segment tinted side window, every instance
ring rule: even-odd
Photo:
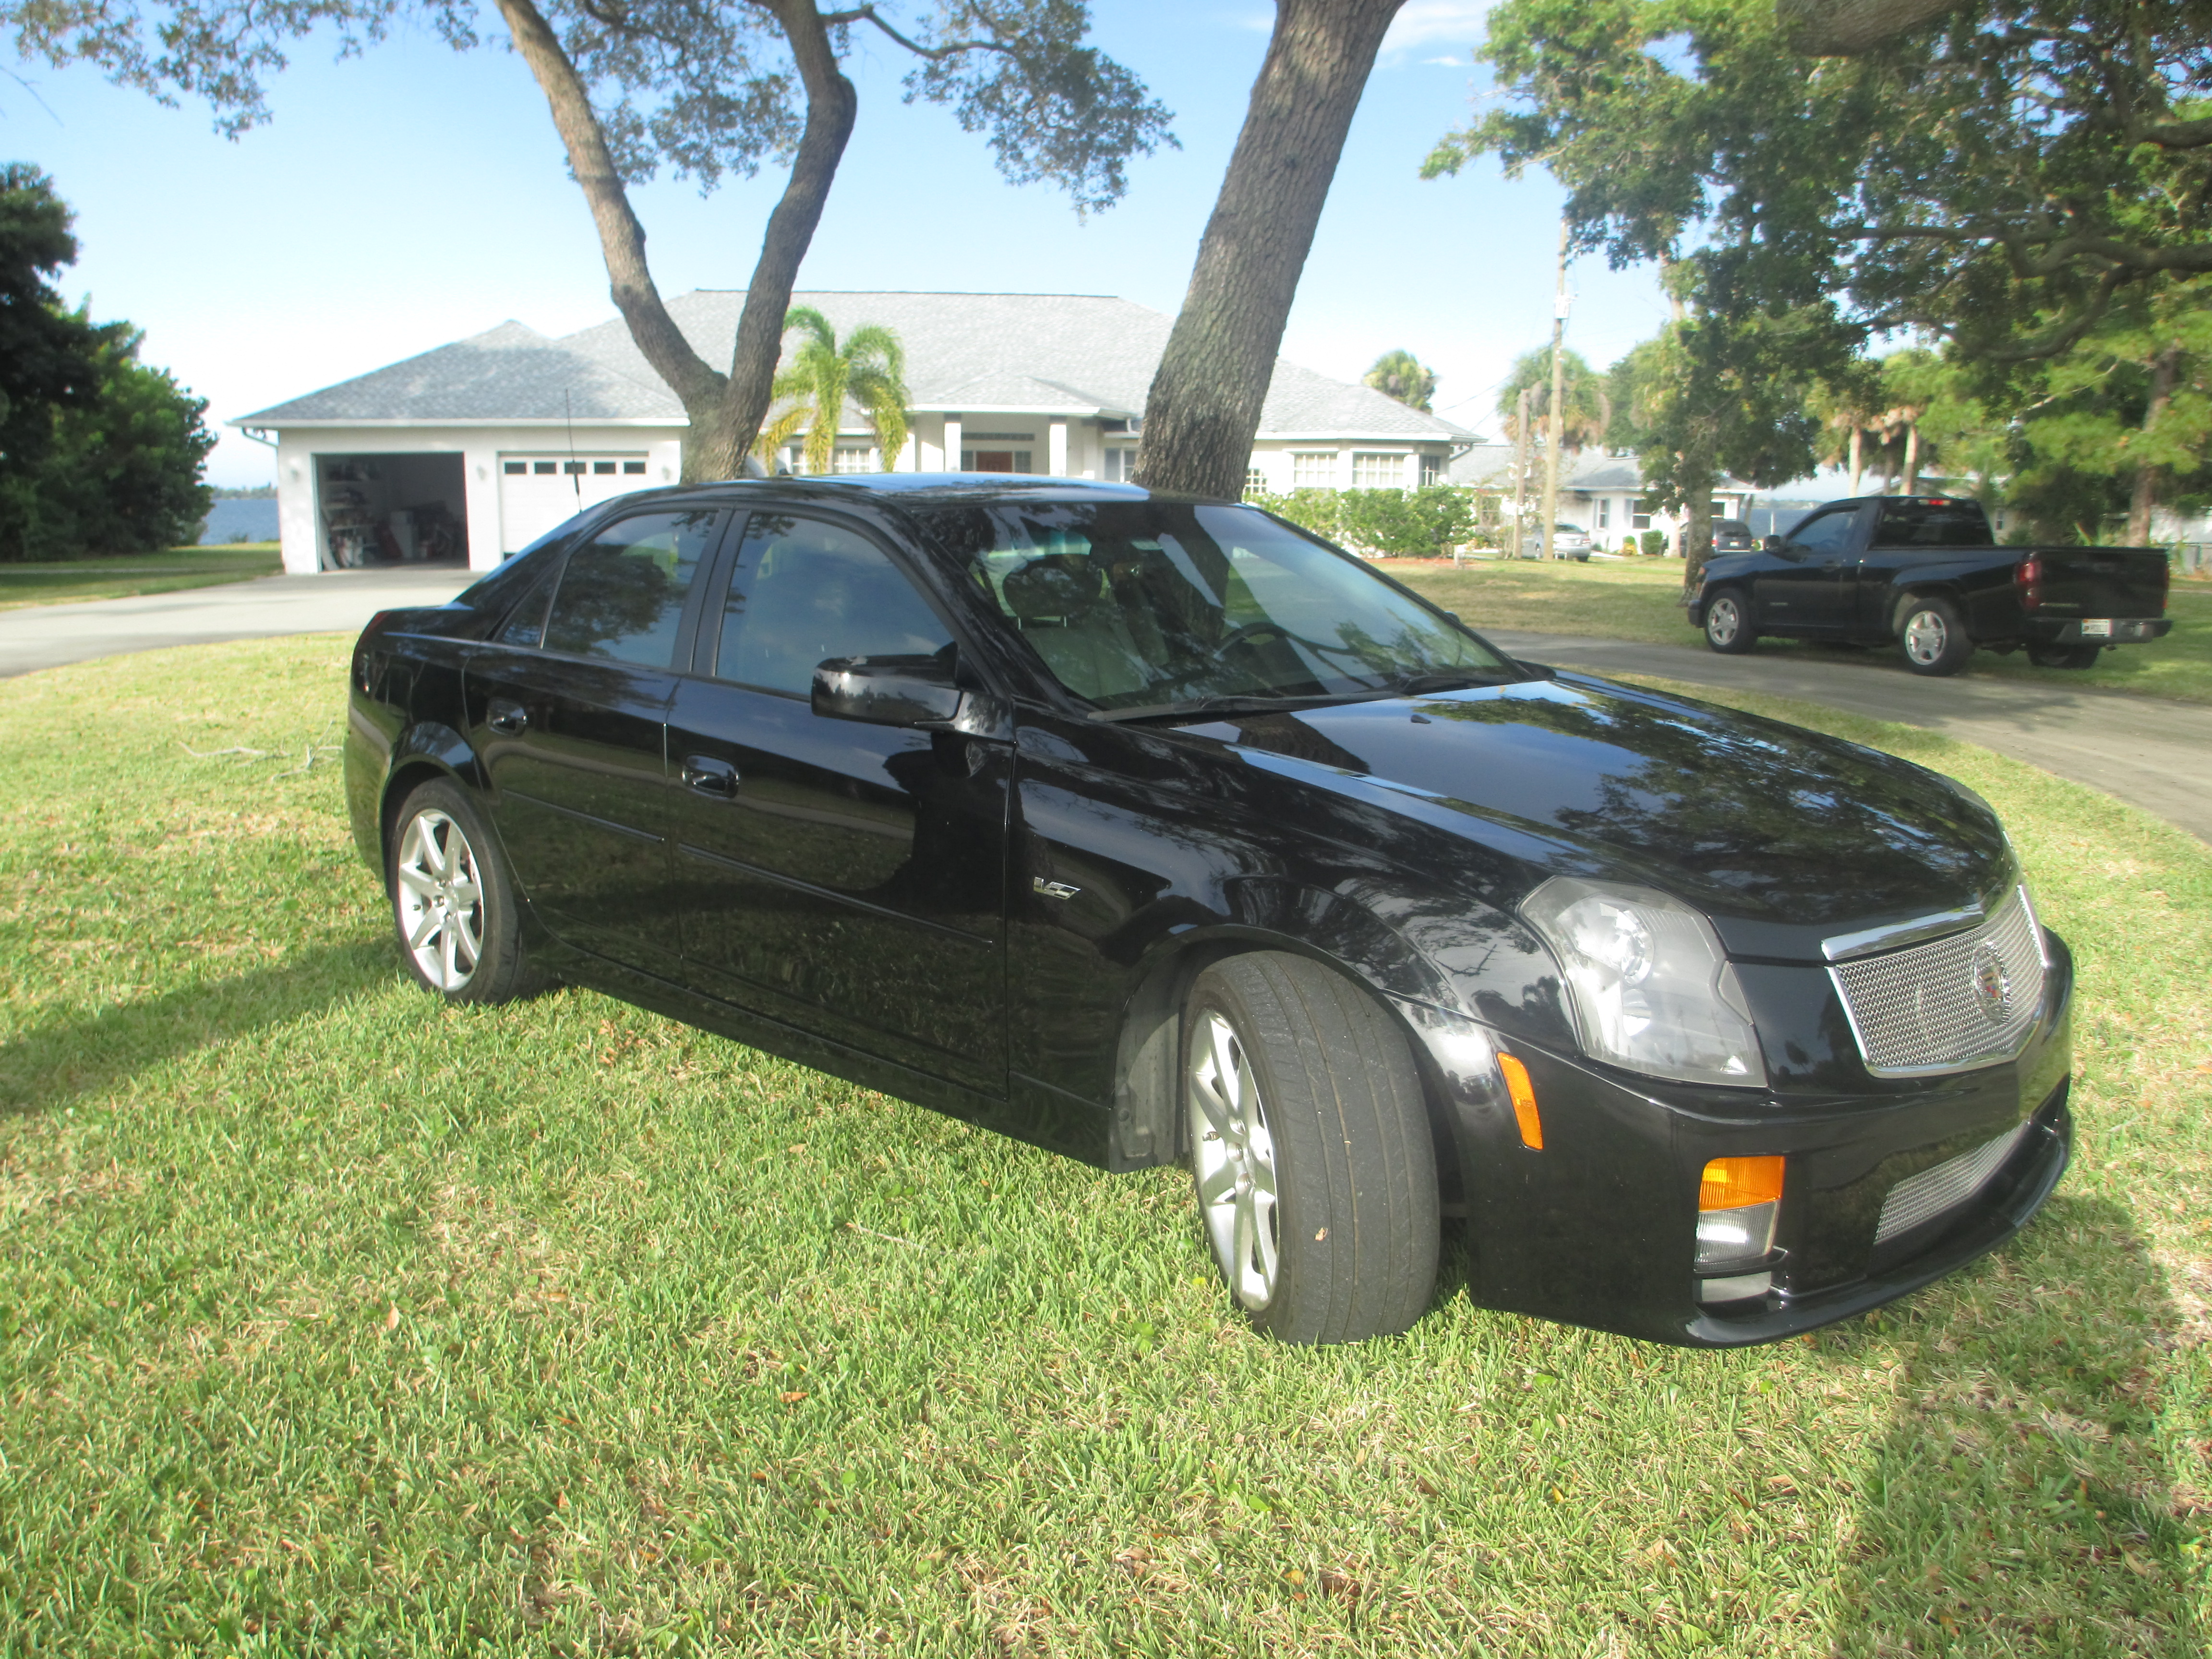
[[[1978,504],[1970,501],[1948,503],[1899,501],[1884,504],[1875,535],[1875,545],[1888,547],[1977,547],[1994,545],[1987,517]]]
[[[688,592],[702,560],[712,549],[719,511],[708,510],[640,515],[618,520],[571,551],[546,620],[544,641],[546,650],[663,667],[670,666]]]
[[[726,599],[715,671],[720,678],[804,698],[811,695],[815,666],[827,659],[850,655],[933,655],[951,644],[949,632],[907,578],[876,545],[861,537],[828,523],[789,514],[756,514],[750,519]]]
[[[553,580],[549,574],[532,587],[514,608],[495,638],[497,644],[529,648],[538,647],[542,641],[549,601],[553,590]]]
[[[1806,521],[1790,532],[1788,541],[1806,552],[1822,554],[1841,553],[1850,551],[1852,528],[1856,516],[1856,508],[1847,508],[1823,514]]]

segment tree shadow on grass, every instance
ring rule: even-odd
[[[1857,1534],[1840,1587],[1835,1654],[2203,1655],[2208,1647],[2192,1594],[2208,1500],[2172,1475],[2165,1439],[2188,1419],[2189,1358],[2162,1275],[2124,1208],[2100,1198],[2061,1197],[2014,1243],[1972,1270],[1877,1316],[1821,1335],[1820,1345],[1844,1364],[1897,1364],[1898,1417],[1859,1485]]]
[[[273,964],[229,978],[192,985],[88,1014],[60,1013],[0,1047],[0,1118],[50,1111],[106,1091],[133,1075],[194,1049],[252,1035],[297,1018],[322,1012],[347,998],[390,981],[393,971],[391,946],[382,940],[313,947]]]

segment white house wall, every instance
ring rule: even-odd
[[[572,435],[566,427],[526,426],[440,427],[396,423],[379,426],[289,428],[279,434],[277,464],[278,514],[283,564],[288,574],[312,574],[319,568],[323,538],[316,458],[337,455],[459,454],[463,461],[471,568],[488,570],[525,543],[505,537],[500,513],[501,456],[644,455],[648,468],[644,477],[623,480],[633,488],[655,488],[676,482],[680,475],[682,428],[662,426],[577,425]]]

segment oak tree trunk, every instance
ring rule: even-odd
[[[1345,139],[1382,37],[1404,0],[1278,0],[1276,23],[1217,203],[1202,239],[1189,288],[1148,394],[1135,482],[1152,489],[1237,500],[1243,489],[1254,441],[1286,319]]]
[[[688,419],[681,477],[687,483],[738,476],[767,412],[792,289],[854,122],[857,94],[837,66],[824,27],[811,0],[774,0],[771,5],[790,46],[807,94],[807,118],[789,180],[769,220],[738,325],[729,374],[720,373],[701,358],[671,317],[648,270],[644,237],[583,81],[534,0],[496,0],[516,48],[541,88],[599,233],[613,300],[641,353],[678,398]]]
[[[2148,460],[2136,470],[2124,543],[2131,546],[2148,545],[2150,540],[2153,514],[2165,468]],[[2178,343],[2169,345],[2153,361],[2150,394],[2142,424],[2141,431],[2147,435],[2154,427],[2170,403],[2178,378],[2180,349]]]

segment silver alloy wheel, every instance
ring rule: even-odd
[[[1201,1210],[1218,1261],[1241,1304],[1255,1310],[1266,1308],[1273,1296],[1279,1265],[1276,1173],[1273,1146],[1256,1078],[1235,1029],[1220,1013],[1208,1010],[1201,1017],[1200,1041],[1192,1045],[1187,1091],[1193,1126],[1198,1132],[1193,1149],[1194,1171]]]
[[[474,975],[479,961],[483,926],[483,897],[475,854],[459,823],[444,812],[427,806],[412,816],[403,835],[395,862],[396,901],[401,931],[418,969],[432,986],[448,994],[464,988]]]
[[[1904,634],[1904,649],[1913,662],[1924,665],[1933,665],[1942,657],[1949,642],[1948,629],[1943,616],[1929,607],[1915,611],[1908,618]]]
[[[1724,594],[1712,600],[1707,610],[1706,629],[1709,639],[1717,645],[1726,646],[1734,641],[1741,626],[1741,616],[1739,605],[1732,596]]]

